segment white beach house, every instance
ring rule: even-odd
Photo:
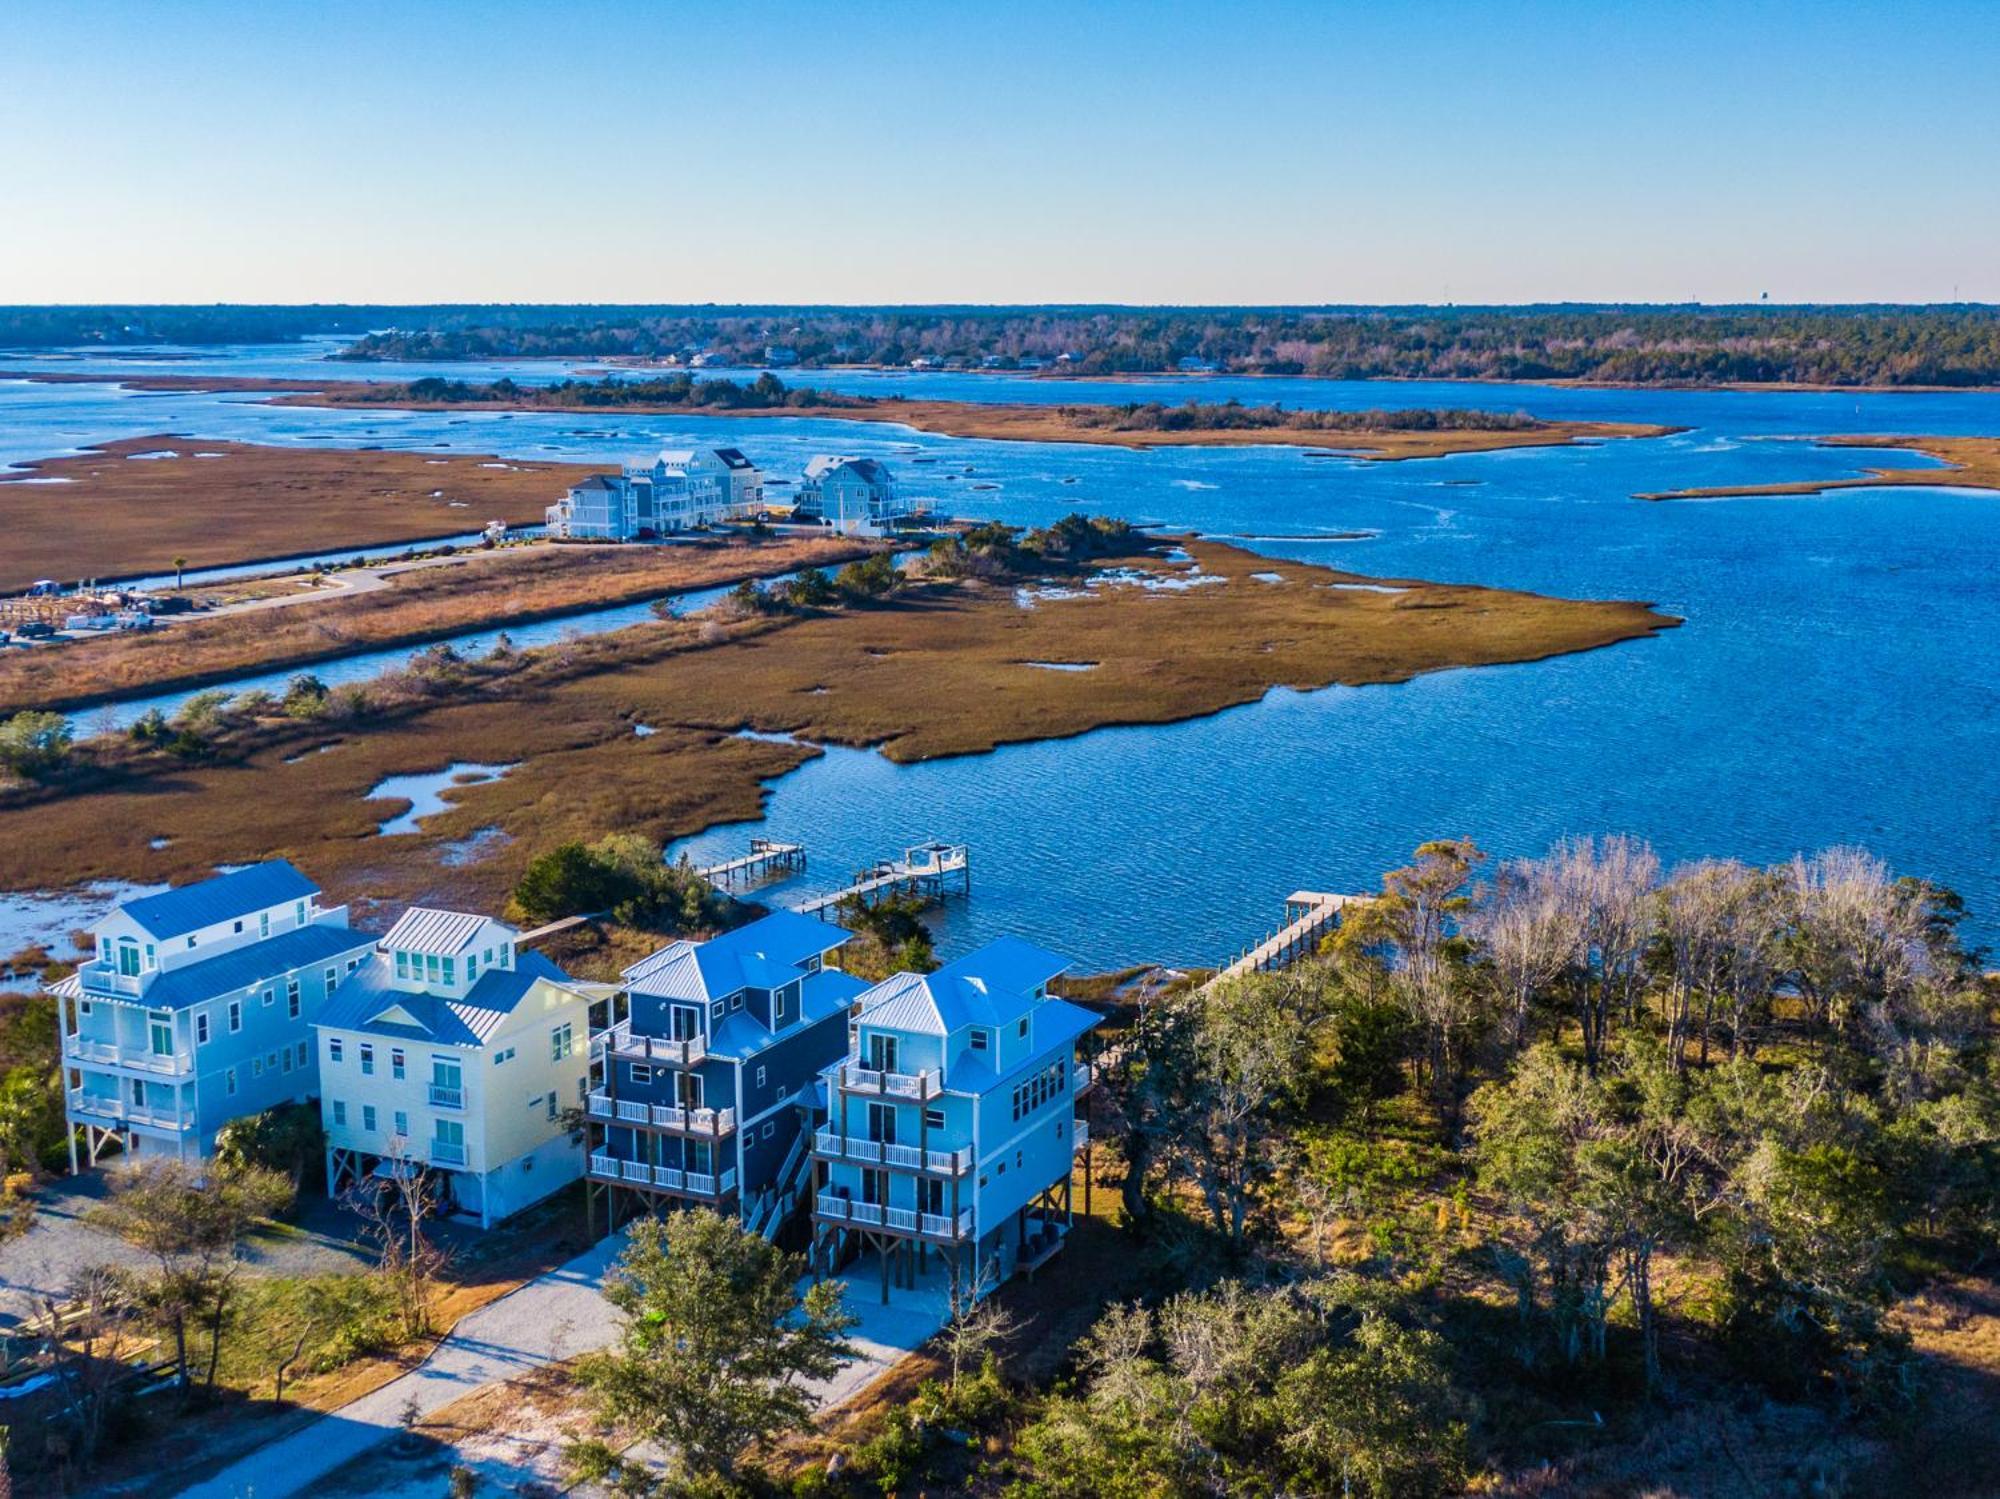
[[[432,1171],[446,1205],[490,1226],[580,1176],[584,1155],[570,1115],[585,1097],[590,999],[554,964],[536,952],[518,950],[515,929],[482,915],[412,907],[339,989],[316,1023],[329,1192],[336,1195],[376,1175],[408,1169]]]

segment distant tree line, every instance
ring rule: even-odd
[[[699,352],[724,363],[758,367],[775,347],[805,368],[845,364],[902,365],[914,360],[1085,375],[1170,372],[1189,362],[1225,372],[1357,378],[1576,380],[1645,384],[1794,383],[1831,385],[1960,386],[2000,383],[2000,309],[1983,305],[1814,307],[1574,306],[1530,307],[1194,309],[1078,308],[936,309],[604,309],[595,317],[570,308],[563,317],[418,324],[361,338],[345,352],[351,358],[467,359],[516,356],[689,358]]]
[[[1274,428],[1350,432],[1421,431],[1506,431],[1534,429],[1542,424],[1521,411],[1508,413],[1455,408],[1418,408],[1339,411],[1288,408],[1280,404],[1247,405],[1234,400],[1220,403],[1187,402],[1172,406],[1158,402],[1059,408],[1064,416],[1081,426],[1120,431],[1200,431]]]
[[[398,385],[371,386],[366,396],[370,405],[387,400],[423,404],[466,405],[489,403],[511,407],[660,406],[705,409],[765,409],[871,405],[867,398],[844,396],[807,387],[791,387],[767,372],[749,383],[680,375],[644,380],[566,380],[547,386],[522,385],[507,377],[485,384],[429,377]]]

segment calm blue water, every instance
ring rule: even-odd
[[[1535,852],[1566,832],[1627,831],[1650,837],[1670,859],[1723,853],[1761,860],[1850,839],[1966,893],[1984,941],[2000,932],[2000,497],[1941,489],[1852,491],[1819,498],[1641,504],[1638,490],[1853,474],[1882,456],[1819,449],[1793,439],[1827,431],[2000,433],[2000,397],[1983,394],[1840,395],[1598,391],[1196,378],[1148,382],[1159,391],[1352,407],[1443,403],[1693,427],[1670,439],[1393,464],[1308,459],[1290,450],[1171,450],[982,443],[823,419],[778,423],[717,418],[345,412],[259,407],[240,397],[138,396],[105,386],[0,385],[0,462],[146,432],[299,444],[433,448],[611,461],[672,443],[732,442],[781,476],[831,449],[887,459],[909,486],[962,513],[1033,523],[1078,508],[1245,538],[1260,551],[1376,574],[1484,582],[1575,596],[1650,599],[1689,623],[1659,638],[1547,663],[1436,674],[1402,686],[1271,695],[1261,703],[1186,725],[1116,731],[905,768],[862,751],[833,751],[773,785],[767,830],[809,845],[812,889],[924,836],[959,838],[974,846],[975,897],[945,918],[950,945],[1015,930],[1097,965],[1143,958],[1210,962],[1262,934],[1290,889],[1362,887],[1424,838],[1464,832],[1500,855]],[[815,374],[815,384],[1025,399],[1151,398],[1138,382],[1086,385],[979,375]],[[696,840],[700,855],[738,849],[751,830],[739,826]]]

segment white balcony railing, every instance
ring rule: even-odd
[[[841,1067],[841,1086],[848,1091],[883,1095],[920,1101],[929,1099],[941,1091],[941,1078],[935,1069],[912,1074],[870,1069],[844,1063]]]
[[[621,1100],[616,1102],[615,1113],[618,1121],[644,1124],[652,1122],[648,1105],[643,1102]]]
[[[194,1122],[194,1112],[178,1108],[135,1104],[117,1097],[87,1094],[80,1090],[71,1090],[68,1094],[69,1112],[74,1115],[113,1119],[128,1123],[175,1130],[191,1128]]]
[[[1094,1067],[1090,1063],[1076,1062],[1073,1066],[1073,1092],[1080,1094],[1094,1086],[1097,1080]]]
[[[464,1142],[455,1142],[433,1139],[428,1144],[428,1159],[434,1165],[463,1166],[467,1160],[467,1150]]]
[[[85,992],[137,998],[142,994],[143,975],[129,975],[118,972],[113,964],[98,960],[81,965],[78,971],[81,987]]]
[[[435,1108],[461,1110],[465,1107],[465,1096],[463,1087],[452,1087],[434,1083],[428,1085],[428,1096],[430,1105]]]
[[[1090,1129],[1088,1121],[1079,1119],[1074,1121],[1073,1150],[1080,1152],[1088,1146],[1090,1138]]]
[[[844,1138],[832,1127],[821,1127],[814,1135],[814,1152],[824,1157],[951,1175],[961,1175],[973,1168],[973,1151],[970,1146],[949,1150],[930,1149],[915,1145],[880,1142],[852,1136]]]
[[[620,1175],[626,1180],[649,1184],[652,1180],[652,1170],[645,1162],[631,1161],[620,1162]]]
[[[64,1037],[64,1054],[73,1061],[164,1075],[180,1075],[192,1072],[193,1058],[189,1052],[156,1053],[147,1048],[129,1047],[72,1034]]]
[[[593,1153],[589,1159],[589,1171],[592,1176],[609,1179],[619,1179],[619,1161],[608,1153]]]
[[[834,1192],[821,1191],[815,1198],[815,1212],[820,1218],[868,1227],[882,1227],[894,1232],[922,1235],[923,1237],[956,1242],[972,1236],[975,1215],[969,1207],[956,1216],[924,1213],[909,1209],[861,1202]]]
[[[732,1108],[717,1109],[654,1105],[651,1111],[653,1124],[657,1127],[679,1132],[717,1135],[731,1133],[736,1129],[736,1111]]]
[[[604,1031],[596,1032],[591,1038],[592,1051],[600,1056],[607,1052],[622,1059],[662,1064],[685,1068],[697,1065],[706,1060],[708,1053],[705,1039],[701,1037],[678,1040],[635,1034],[628,1019]]]

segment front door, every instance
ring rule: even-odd
[[[885,1205],[888,1193],[887,1183],[888,1177],[885,1171],[868,1169],[861,1172],[862,1201],[868,1204]]]
[[[695,1040],[700,1035],[699,1013],[689,1006],[670,1006],[669,1016],[672,1039],[679,1041]]]
[[[917,1183],[919,1211],[935,1216],[942,1216],[946,1213],[945,1198],[945,1182],[934,1178],[921,1178]]]
[[[677,1073],[677,1096],[680,1107],[691,1110],[703,1108],[703,1077],[698,1073],[682,1071]]]
[[[120,944],[117,954],[118,960],[118,971],[122,976],[135,977],[140,973],[140,960],[138,948],[132,943],[128,941]]]

